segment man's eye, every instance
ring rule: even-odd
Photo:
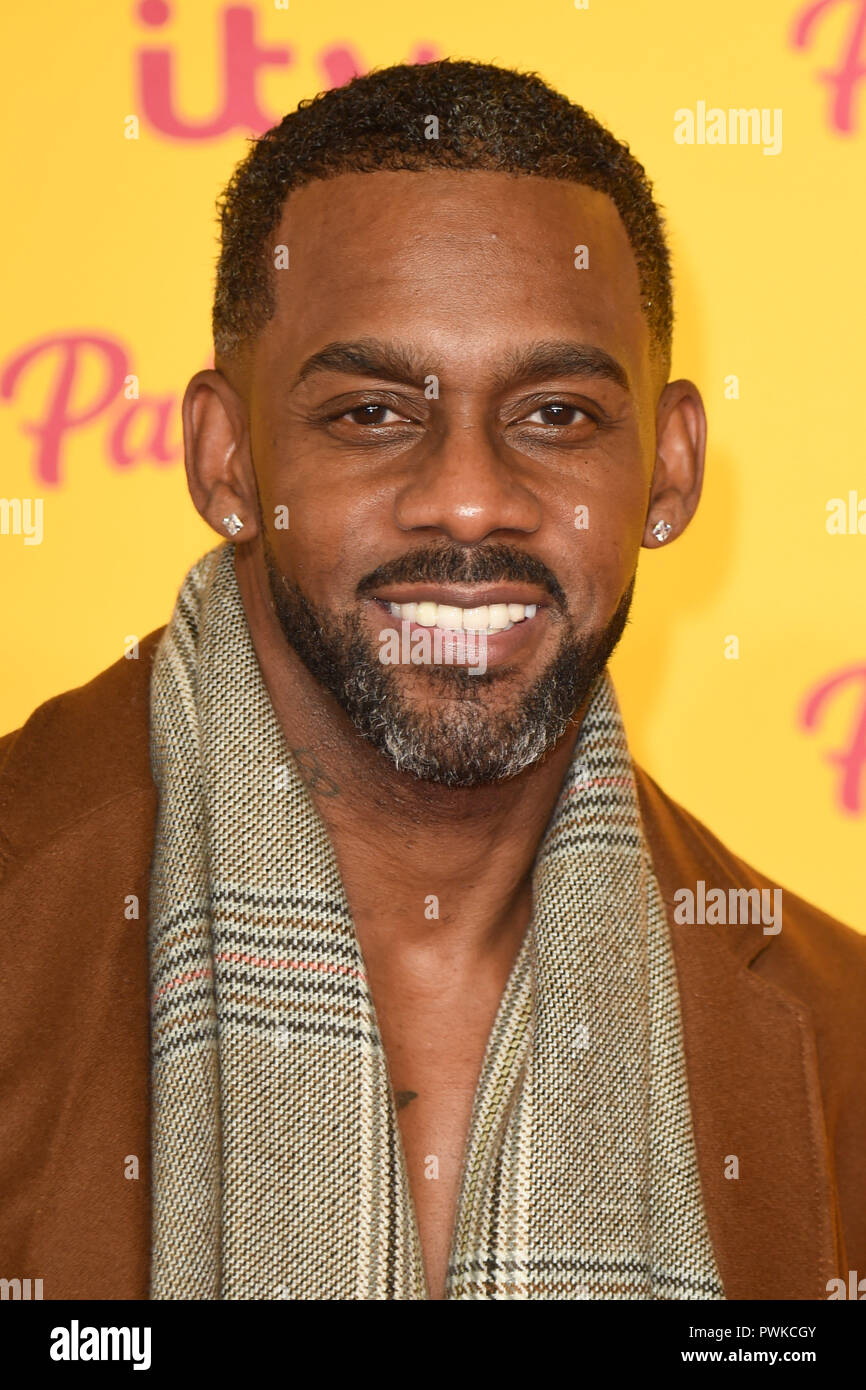
[[[369,403],[351,409],[338,418],[350,420],[353,424],[377,426],[406,420],[389,407],[381,404]]]
[[[575,406],[562,403],[555,403],[539,408],[530,415],[525,417],[527,421],[547,425],[569,426],[578,422],[578,417],[589,418],[584,411]]]

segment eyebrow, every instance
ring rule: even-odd
[[[510,351],[494,375],[495,384],[501,389],[518,382],[535,381],[551,377],[603,378],[611,381],[627,393],[630,389],[628,374],[620,362],[605,350],[590,344],[558,340],[538,343]],[[333,372],[382,378],[423,389],[431,372],[430,360],[422,362],[417,352],[400,345],[375,339],[361,339],[353,342],[332,342],[306,359],[300,368],[292,390],[317,372]]]

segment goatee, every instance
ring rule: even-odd
[[[359,597],[387,583],[489,583],[512,581],[540,584],[555,601],[548,611],[560,634],[555,654],[531,686],[508,709],[491,709],[483,694],[507,677],[500,669],[474,675],[466,666],[425,665],[424,678],[436,683],[436,706],[417,712],[403,692],[399,668],[381,663],[359,614],[336,615],[313,604],[299,588],[280,573],[266,537],[263,549],[275,608],[285,638],[314,677],[337,701],[359,733],[390,759],[396,769],[426,781],[450,787],[472,788],[510,779],[546,756],[562,738],[572,718],[591,694],[626,626],[635,583],[633,576],[610,622],[601,632],[579,635],[565,605],[565,596],[555,576],[537,559],[511,547],[491,544],[471,551],[440,547],[410,554],[375,571],[358,585]]]

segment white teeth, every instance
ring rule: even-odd
[[[446,630],[467,630],[493,636],[498,632],[507,631],[519,622],[536,617],[538,604],[501,603],[463,608],[456,605],[438,604],[432,601],[402,603],[386,602],[392,617],[406,621],[413,621],[424,627],[436,627]]]
[[[432,627],[436,625],[438,608],[437,603],[426,601],[418,603],[415,617],[415,621],[420,625],[427,627]]]
[[[452,630],[461,630],[464,625],[464,617],[463,610],[456,606],[445,605],[439,604],[436,620],[436,625],[442,628]]]
[[[466,631],[485,631],[489,626],[489,610],[488,606],[481,606],[473,608],[464,609],[463,624]]]

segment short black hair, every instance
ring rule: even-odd
[[[572,181],[606,193],[617,207],[635,256],[644,311],[651,331],[654,356],[669,370],[673,317],[670,259],[663,219],[643,167],[624,144],[587,111],[551,88],[537,75],[480,63],[447,59],[418,65],[397,65],[373,71],[306,101],[252,144],[217,203],[222,231],[213,308],[214,345],[217,356],[228,358],[255,339],[275,310],[273,250],[268,239],[279,225],[286,196],[304,184],[351,172],[390,170],[489,170]],[[437,138],[428,138],[432,115],[438,119]]]

